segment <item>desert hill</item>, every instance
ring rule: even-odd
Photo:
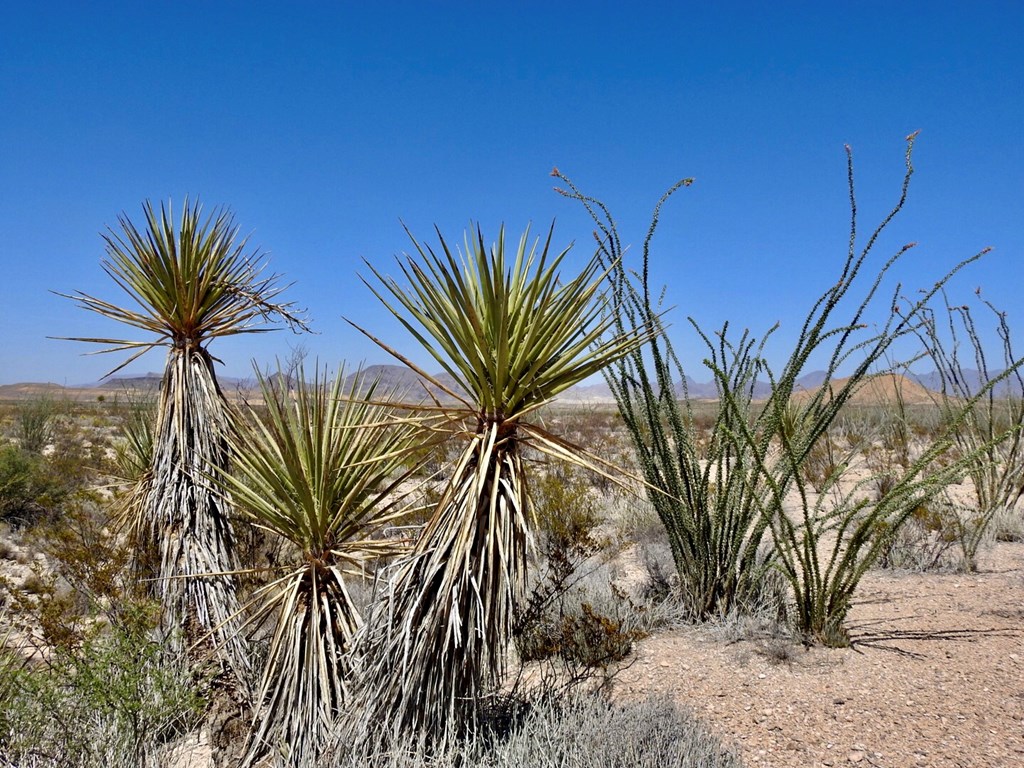
[[[848,402],[857,405],[885,405],[897,403],[901,399],[905,405],[925,405],[937,402],[938,394],[907,377],[899,374],[886,373],[870,376],[856,389]],[[809,399],[823,387],[831,387],[832,391],[837,391],[848,383],[849,378],[841,378],[794,394],[794,399],[801,401]]]

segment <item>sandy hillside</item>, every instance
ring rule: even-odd
[[[852,404],[865,405],[896,404],[900,397],[905,405],[925,405],[937,402],[938,394],[903,376],[889,373],[869,377],[857,389],[850,400]],[[822,387],[817,387],[812,389],[794,394],[796,400],[807,400]],[[823,386],[829,386],[836,392],[848,383],[848,379],[836,379]]]

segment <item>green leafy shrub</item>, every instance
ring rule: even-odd
[[[13,445],[0,447],[0,521],[19,527],[31,525],[53,513],[67,495],[68,489],[63,479],[53,472],[51,466],[45,458]]]
[[[43,450],[54,438],[54,432],[55,422],[59,414],[59,405],[53,398],[44,395],[18,404],[15,415],[15,435],[22,449],[33,454],[40,454]]]
[[[163,656],[162,650],[139,628],[116,627],[87,641],[72,653],[62,649],[54,652],[45,666],[4,664],[0,669],[0,687],[15,693],[0,700],[0,752],[15,763],[34,756],[38,765],[108,768],[137,765],[160,744],[194,726],[203,707],[186,672]]]

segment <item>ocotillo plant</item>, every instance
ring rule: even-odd
[[[602,202],[585,195],[556,169],[555,175],[570,187],[563,195],[582,202],[596,223],[602,255],[612,267],[613,297],[620,322],[648,329],[652,342],[620,360],[605,373],[628,429],[652,503],[667,531],[684,597],[693,616],[700,619],[742,608],[744,600],[756,589],[769,528],[775,534],[776,553],[800,600],[816,589],[838,589],[836,607],[827,620],[833,626],[869,560],[841,552],[833,558],[839,570],[809,589],[795,555],[811,545],[799,539],[818,530],[814,502],[807,502],[801,470],[841,410],[898,339],[913,332],[928,298],[958,270],[981,256],[981,252],[955,266],[905,317],[894,311],[898,288],[880,330],[865,331],[864,319],[877,301],[885,277],[914,244],[904,245],[872,272],[865,266],[883,232],[903,208],[913,170],[911,158],[916,133],[907,138],[905,175],[897,203],[861,245],[859,239],[852,156],[847,147],[847,176],[851,210],[849,246],[835,282],[810,306],[794,347],[777,378],[764,361],[760,346],[745,333],[736,343],[729,342],[727,325],[712,339],[691,320],[708,352],[705,364],[714,375],[721,404],[707,449],[700,449],[688,397],[676,385],[686,380],[650,284],[651,245],[664,201],[691,180],[678,181],[657,203],[643,246],[641,268],[634,274],[623,263],[623,251],[614,220]],[[824,387],[794,410],[792,396],[811,356],[822,355],[827,361],[825,381],[833,379],[844,364],[854,368],[841,386]],[[922,467],[878,507],[897,520],[920,488]],[[791,526],[781,506],[794,483],[805,499],[805,525]],[[754,404],[754,385],[759,374],[769,379],[770,391],[764,403]],[[800,627],[811,634],[820,634],[816,628]]]
[[[1024,378],[1015,359],[1010,326],[1006,314],[984,299],[979,288],[977,293],[985,311],[994,315],[999,348],[994,368],[992,350],[987,355],[978,322],[969,304],[952,305],[944,290],[940,296],[944,311],[928,309],[918,332],[939,380],[940,390],[937,398],[946,422],[958,424],[954,437],[959,454],[976,456],[966,468],[974,489],[976,509],[957,515],[954,522],[965,569],[976,570],[978,550],[995,515],[1003,510],[1012,511],[1024,494],[1024,431],[1018,427],[1024,424]],[[964,414],[962,404],[976,398],[976,405]]]

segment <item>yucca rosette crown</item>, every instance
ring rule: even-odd
[[[608,314],[602,287],[606,271],[595,255],[573,278],[562,281],[561,273],[571,249],[551,253],[552,229],[541,247],[538,240],[531,245],[529,230],[524,232],[512,257],[508,257],[503,228],[491,249],[486,248],[481,231],[465,238],[463,254],[454,254],[442,236],[439,252],[412,239],[419,258],[408,257],[399,262],[408,287],[373,270],[391,297],[372,287],[375,293],[461,388],[464,401],[486,418],[514,419],[574,386],[632,349],[639,342],[636,334],[608,336],[615,319]]]
[[[93,337],[70,339],[108,345],[101,352],[128,351],[132,353],[112,374],[156,346],[193,350],[218,337],[268,331],[267,324],[279,319],[292,327],[305,329],[305,323],[291,303],[274,302],[285,289],[277,274],[266,275],[260,252],[247,250],[246,240],[238,237],[238,227],[231,212],[220,208],[203,220],[201,205],[186,201],[177,223],[170,202],[157,209],[148,201],[143,204],[145,227],[141,230],[124,214],[118,217],[120,230],[109,229],[104,235],[107,255],[101,267],[131,300],[126,307],[77,291],[62,296],[74,299],[83,308],[150,333],[151,339],[139,340]]]
[[[370,570],[374,559],[408,549],[403,541],[381,536],[383,527],[408,513],[408,478],[418,465],[409,455],[418,445],[418,423],[388,404],[389,397],[359,372],[347,378],[342,368],[333,379],[318,369],[309,380],[301,368],[295,381],[280,373],[272,378],[257,374],[263,405],[237,417],[230,441],[235,459],[232,473],[220,480],[241,514],[254,524],[292,543],[296,557],[255,594],[253,622],[273,621],[275,628],[267,654],[249,746],[249,761],[267,749],[284,751],[288,765],[307,765],[316,759],[345,701],[349,674],[347,654],[362,620],[344,577]]]

